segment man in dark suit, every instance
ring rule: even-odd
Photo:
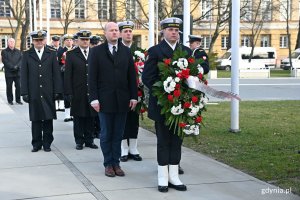
[[[46,42],[46,31],[35,31],[31,33],[33,45],[29,50],[24,52],[22,61],[21,74],[21,94],[25,102],[29,104],[29,113],[30,121],[32,121],[32,143],[33,147],[32,152],[37,152],[43,146],[44,151],[48,152],[52,150],[50,147],[53,140],[53,119],[56,119],[56,114],[54,101],[62,92],[62,83],[55,51],[45,46]]]
[[[111,177],[125,175],[124,171],[120,168],[119,161],[121,154],[121,141],[123,136],[128,109],[134,110],[137,103],[137,92],[136,77],[133,59],[129,48],[125,47],[121,42],[118,42],[119,34],[119,29],[117,24],[113,22],[108,22],[105,27],[104,33],[107,41],[100,45],[93,48],[89,60],[89,71],[88,82],[91,105],[98,113],[100,121],[101,132],[100,135],[100,144],[104,159],[105,175]]]
[[[13,38],[9,38],[8,41],[8,47],[1,52],[2,62],[3,62],[5,71],[6,89],[7,100],[10,105],[13,105],[13,96],[12,85],[14,82],[15,88],[15,97],[16,103],[22,105],[22,103],[20,97],[20,71],[21,65],[22,55],[21,51],[15,48],[15,41]]]
[[[209,61],[208,56],[203,48],[201,48],[201,44],[202,38],[201,36],[193,35],[189,35],[189,42],[190,48],[193,52],[192,55],[197,59],[201,59],[204,61],[201,64],[202,69],[203,67],[203,73],[201,74],[207,74],[209,71]]]
[[[121,156],[120,161],[125,162],[130,158],[131,158],[136,161],[141,161],[142,159],[137,148],[137,140],[139,125],[139,114],[136,110],[132,110],[127,113],[127,117],[126,122],[123,138],[121,145]],[[136,44],[133,43],[133,33],[134,23],[130,21],[126,21],[118,23],[119,28],[121,37],[120,39],[123,44],[129,48],[130,48],[132,55],[134,55],[134,51],[138,49]]]
[[[87,76],[88,78],[88,58],[90,50],[89,45],[89,39],[91,32],[86,30],[82,30],[77,33],[78,37],[78,47],[75,48],[67,52],[66,61],[66,65],[64,77],[64,89],[65,87],[64,93],[66,97],[71,103],[71,115],[74,117],[73,122],[73,128],[75,141],[77,150],[83,150],[83,143],[87,147],[94,149],[98,149],[98,146],[94,144],[93,140],[94,126],[94,119],[97,114],[95,110],[91,106],[88,99],[89,94],[88,91]]]
[[[51,39],[52,39],[50,47],[51,47],[57,51],[57,52],[62,50],[63,49],[60,45],[60,37],[57,35],[53,35]]]
[[[64,44],[64,48],[63,48],[57,52],[57,59],[58,59],[61,72],[61,76],[63,81],[64,81],[65,61],[66,59],[66,52],[72,49],[73,49],[73,40],[74,36],[71,34],[65,34],[63,37]],[[72,118],[70,114],[70,103],[64,96],[59,100],[64,100],[64,105],[65,117],[64,122],[67,122],[72,121]],[[59,102],[60,104],[62,103],[60,102]],[[62,110],[61,107],[60,110]]]
[[[155,82],[159,80],[159,75],[158,62],[163,62],[163,59],[172,58],[174,52],[177,48],[181,48],[188,53],[188,57],[192,53],[190,49],[178,43],[179,33],[179,27],[182,22],[182,20],[178,18],[168,18],[160,22],[163,30],[164,39],[159,44],[152,47],[148,50],[148,58],[145,63],[144,71],[142,77],[143,83],[148,87],[150,91],[148,113],[149,118],[155,121],[155,126],[157,138],[157,150],[158,172],[158,190],[161,192],[168,192],[168,186],[177,189],[175,190],[185,191],[186,187],[180,180],[178,176],[178,167],[181,157],[181,151],[182,139],[178,135],[174,134],[174,127],[169,127],[165,125],[165,119],[163,115],[161,115],[161,106],[158,105],[157,98],[152,95],[152,87]]]

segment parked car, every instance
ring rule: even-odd
[[[293,68],[300,68],[300,48],[295,50],[294,50],[291,55],[292,64]],[[290,62],[289,57],[282,59],[281,62],[280,67],[285,70],[290,70],[291,66],[290,67]]]
[[[275,48],[271,47],[255,47],[251,61],[252,62],[249,62],[249,58],[251,53],[251,47],[240,47],[239,52],[240,54],[239,58],[240,56],[239,68],[251,69],[252,68],[275,68],[276,64],[276,60],[277,56]],[[217,69],[222,70],[230,71],[231,69],[231,49],[230,49],[216,62],[218,62]]]

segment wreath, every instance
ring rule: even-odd
[[[200,66],[204,59],[195,59],[193,56],[188,58],[188,53],[179,48],[173,52],[174,53],[172,58],[167,58],[158,63],[159,73],[159,80],[153,86],[153,95],[157,97],[158,103],[161,107],[161,114],[165,116],[165,122],[167,126],[174,128],[174,133],[182,138],[186,135],[199,135],[200,131],[200,126],[203,125],[203,118],[201,112],[206,110],[205,106],[209,100],[203,92],[188,87],[186,80],[191,76],[207,85],[207,81],[203,75],[204,69]]]

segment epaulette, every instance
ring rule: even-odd
[[[23,50],[23,52],[29,51],[31,49],[25,49],[27,50]]]
[[[49,47],[51,48],[47,48],[52,51],[56,51],[56,49]]]

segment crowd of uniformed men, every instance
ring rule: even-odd
[[[131,159],[138,161],[142,160],[137,147],[137,143],[139,123],[139,114],[134,110],[137,103],[137,89],[136,72],[132,53],[139,47],[133,42],[133,35],[134,23],[130,21],[125,21],[120,23],[108,22],[105,26],[104,31],[105,41],[99,36],[93,35],[87,30],[81,30],[75,34],[66,34],[61,37],[53,35],[51,45],[46,45],[46,31],[35,31],[30,34],[32,38],[32,47],[21,55],[20,51],[15,48],[13,38],[9,39],[9,46],[2,53],[2,58],[5,68],[5,74],[7,86],[7,99],[9,104],[13,105],[12,82],[15,81],[16,91],[16,102],[21,105],[20,94],[29,107],[29,116],[32,123],[32,152],[36,152],[42,149],[47,152],[51,151],[51,144],[53,140],[53,119],[56,119],[56,111],[65,111],[64,122],[73,121],[73,131],[77,150],[82,150],[85,146],[96,150],[98,146],[93,142],[95,137],[100,138],[100,145],[104,159],[105,175],[109,177],[126,175],[120,166],[120,161],[125,162]],[[182,139],[173,133],[173,129],[165,125],[165,118],[160,113],[161,108],[152,94],[152,85],[160,78],[157,64],[167,58],[171,58],[176,48],[181,48],[191,55],[204,60],[201,65],[205,74],[209,71],[208,57],[204,50],[200,48],[201,42],[201,37],[192,35],[189,36],[190,49],[179,42],[180,36],[179,25],[183,22],[178,18],[168,18],[160,22],[162,37],[161,42],[149,49],[142,76],[142,81],[149,90],[149,103],[148,114],[149,118],[155,121],[157,140],[158,188],[159,192],[167,192],[169,187],[181,191],[186,191],[186,186],[179,180],[180,165]],[[64,42],[62,47],[60,41]]]

